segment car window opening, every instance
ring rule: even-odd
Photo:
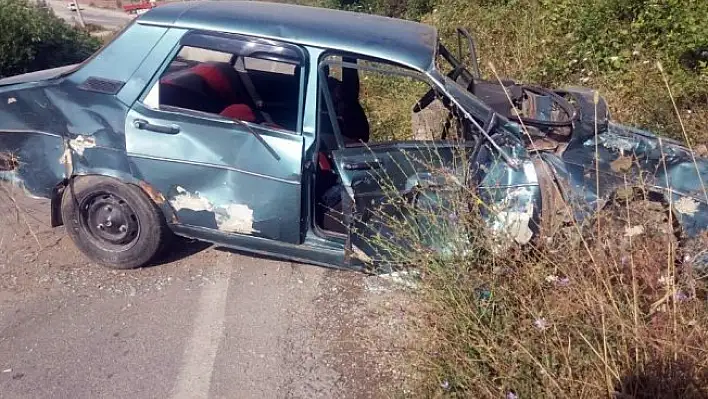
[[[174,108],[216,115],[225,118],[278,129],[293,131],[297,131],[301,78],[301,69],[299,65],[271,59],[264,53],[257,56],[226,52],[191,46],[183,46],[159,79],[157,93],[150,92],[145,101],[146,105],[156,108]]]

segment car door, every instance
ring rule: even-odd
[[[301,243],[301,198],[303,139],[301,134],[303,78],[302,69],[304,57],[302,50],[298,47],[239,36],[198,32],[188,32],[128,114],[126,122],[126,149],[136,174],[164,194],[175,212],[177,224],[208,233],[215,231],[221,234],[254,236],[289,243]],[[266,121],[260,116],[267,111],[268,104],[255,104],[251,95],[259,87],[245,87],[239,76],[245,71],[234,71],[233,61],[239,57],[249,57],[267,62],[278,62],[287,68],[274,68],[287,76],[276,76],[293,82],[282,94],[281,100],[289,104],[288,112],[278,111],[279,119]],[[268,84],[267,77],[259,80]]]
[[[371,138],[367,133],[359,134],[355,132],[368,124],[373,127],[377,122],[377,109],[367,107],[366,123],[353,121],[352,113],[345,108],[356,106],[345,102],[345,90],[338,91],[339,100],[330,88],[349,87],[352,101],[366,90],[358,90],[360,81],[374,80],[378,85],[387,75],[417,78],[406,70],[396,70],[389,67],[346,60],[356,57],[352,55],[340,61],[335,57],[327,58],[320,63],[319,79],[323,100],[321,105],[320,138],[321,144],[330,136],[329,129],[333,130],[334,140],[327,147],[335,147],[331,152],[335,167],[341,182],[342,213],[348,236],[347,249],[357,256],[373,259],[391,259],[389,252],[403,250],[411,244],[425,244],[411,240],[424,234],[418,231],[402,232],[398,230],[414,204],[419,203],[419,187],[444,186],[440,173],[435,173],[453,165],[463,165],[464,149],[474,144],[435,140],[410,140],[381,139],[372,132],[381,133],[372,128]],[[373,75],[360,78],[355,74],[359,71],[371,71]],[[412,229],[423,227],[421,223],[414,221],[408,225]],[[351,139],[357,135],[361,138],[359,144]],[[363,103],[367,100],[363,97],[357,100]],[[349,136],[343,132],[348,129]],[[401,206],[401,201],[408,204]]]

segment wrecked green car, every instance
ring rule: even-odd
[[[220,246],[312,264],[360,270],[381,256],[369,238],[373,235],[393,235],[372,209],[391,209],[386,192],[392,189],[414,204],[423,197],[412,193],[437,190],[450,181],[439,177],[439,170],[452,170],[458,184],[476,190],[486,203],[496,205],[497,214],[488,216],[493,227],[512,228],[511,238],[524,245],[542,233],[543,222],[559,200],[572,205],[574,217],[583,219],[625,185],[625,175],[654,189],[660,201],[671,203],[685,235],[695,238],[708,226],[708,200],[701,178],[708,177],[708,163],[677,143],[634,128],[611,123],[603,100],[586,89],[551,90],[504,81],[485,81],[479,76],[472,38],[460,29],[461,45],[455,55],[442,45],[434,28],[414,22],[333,10],[263,2],[201,1],[161,5],[136,18],[106,46],[81,64],[0,79],[0,178],[22,188],[30,196],[51,199],[51,226],[64,226],[75,243],[91,259],[114,268],[134,268],[153,262],[174,235],[206,241]],[[422,95],[408,105],[415,131],[396,137],[397,132],[371,133],[380,125],[370,123],[371,108],[362,106],[364,72],[405,79],[424,89]]]

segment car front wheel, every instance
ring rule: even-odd
[[[73,179],[65,189],[62,201],[62,217],[68,233],[75,245],[90,259],[111,268],[120,269],[129,269],[144,266],[156,258],[166,244],[170,233],[161,211],[157,207],[139,187],[123,183],[113,178],[102,176],[83,176]]]

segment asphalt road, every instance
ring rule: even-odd
[[[18,191],[8,196],[8,187],[0,184],[0,398],[307,398],[386,397],[388,388],[405,385],[407,378],[396,365],[405,353],[405,309],[409,297],[385,279],[315,267],[252,257],[188,242],[177,245],[162,265],[130,271],[115,271],[90,263],[77,251],[62,229],[47,228],[46,201],[25,200]]]
[[[82,11],[82,15],[85,23],[97,24],[102,26],[109,30],[114,30],[122,27],[136,16],[129,14],[119,10],[112,10],[93,7],[88,6],[89,1],[85,0],[79,0],[79,4],[83,7]],[[49,4],[57,16],[69,22],[74,23],[78,20],[77,12],[69,10],[67,7],[68,1],[49,0]]]

